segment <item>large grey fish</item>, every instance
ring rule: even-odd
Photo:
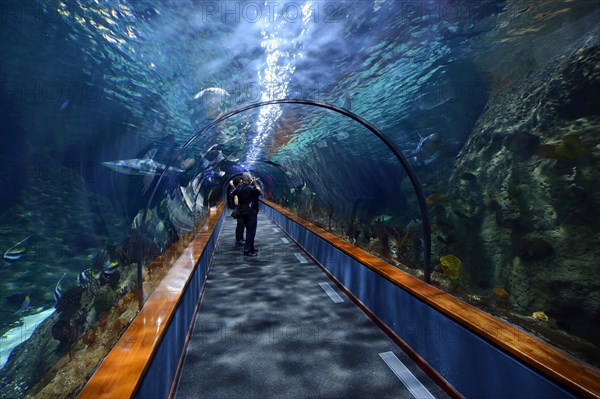
[[[132,175],[155,175],[160,173],[166,169],[165,165],[154,160],[153,158],[156,153],[157,149],[152,149],[141,159],[130,159],[106,162],[102,162],[103,165],[117,172]],[[167,172],[181,173],[186,172],[182,169],[172,167],[167,168]]]
[[[351,102],[351,97],[348,91],[347,90],[344,94],[343,103],[342,107],[349,111],[351,111],[351,106],[352,100]]]
[[[444,140],[440,134],[433,133],[425,137],[419,135],[420,141],[413,154],[412,160],[419,166],[426,166],[430,164],[440,157],[441,154],[444,150]]]

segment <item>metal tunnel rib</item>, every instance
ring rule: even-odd
[[[280,99],[251,104],[226,113],[192,136],[181,148],[161,173],[153,190],[143,214],[142,220],[145,220],[146,216],[160,183],[168,169],[190,144],[207,131],[230,117],[252,109],[270,105],[283,104],[300,104],[328,109],[350,118],[364,126],[384,143],[399,161],[406,172],[410,180],[418,200],[422,221],[423,243],[424,275],[423,279],[426,283],[430,283],[431,267],[431,229],[426,202],[422,189],[415,172],[403,154],[387,136],[372,124],[356,114],[346,109],[331,104],[313,100],[303,99]],[[143,305],[142,270],[142,239],[138,248],[138,268],[137,272],[138,282],[138,298],[140,309]],[[139,228],[142,233],[146,224],[142,224]]]

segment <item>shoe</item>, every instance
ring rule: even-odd
[[[251,252],[258,252],[258,249],[254,247],[255,248],[252,248]]]
[[[255,257],[258,255],[257,252],[244,252],[244,254],[243,252],[244,256],[248,256]]]

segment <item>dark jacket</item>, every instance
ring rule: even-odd
[[[258,214],[258,207],[260,192],[254,185],[242,184],[237,187],[236,192],[239,202],[238,208],[242,214],[251,213]]]

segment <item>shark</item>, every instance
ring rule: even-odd
[[[420,135],[419,136],[420,141],[413,153],[411,159],[415,165],[422,167],[427,166],[437,160],[441,156],[444,149],[445,142],[442,136],[436,133],[432,133],[424,137]]]
[[[166,168],[166,165],[158,162],[153,159],[158,149],[151,149],[142,159],[132,159],[102,162],[103,165],[117,172],[132,175],[154,176],[167,169],[168,172],[177,173],[182,173],[186,171],[180,168],[172,167]]]

